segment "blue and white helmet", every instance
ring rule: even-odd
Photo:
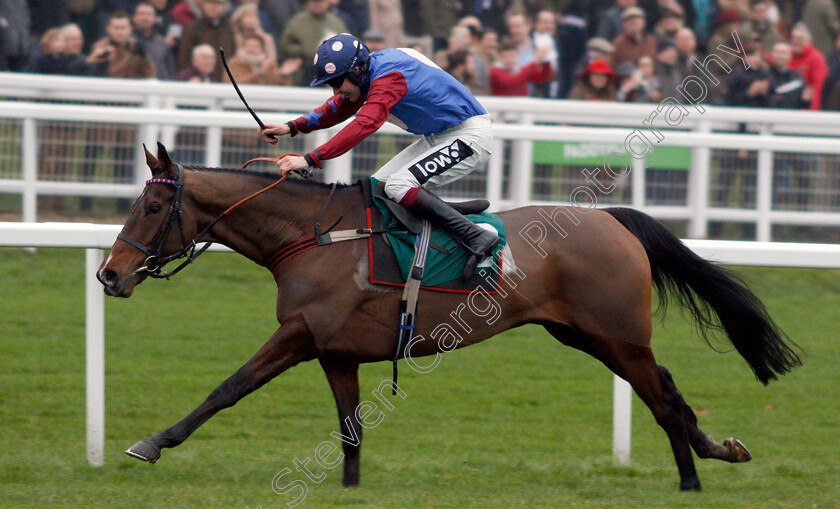
[[[309,86],[316,86],[321,85],[332,80],[346,77],[357,86],[361,86],[364,76],[364,65],[369,59],[370,51],[362,41],[351,34],[344,33],[332,37],[323,41],[317,50],[314,58],[315,76]],[[353,72],[356,67],[360,67],[360,72]]]

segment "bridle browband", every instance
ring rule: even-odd
[[[153,178],[146,181],[146,186],[153,184],[160,184],[171,185],[175,187],[175,194],[164,222],[148,246],[130,237],[121,231],[116,238],[131,245],[147,255],[143,265],[134,271],[133,275],[145,274],[153,278],[162,278],[169,279],[195,260],[211,246],[213,242],[207,242],[196,252],[196,247],[210,230],[214,226],[232,210],[244,203],[276,186],[284,180],[285,176],[279,179],[272,184],[254,193],[232,205],[218,216],[188,243],[186,239],[182,215],[182,195],[184,183],[184,167],[177,163],[178,179]],[[162,257],[163,246],[177,216],[182,246],[180,250],[170,255]],[[162,268],[169,262],[183,258],[187,259],[170,272],[163,272]]]
[[[171,203],[165,220],[149,244],[144,244],[130,237],[121,231],[116,238],[133,246],[148,256],[141,267],[135,270],[134,274],[146,273],[149,277],[158,278],[167,278],[177,272],[181,267],[170,273],[161,272],[162,267],[171,261],[188,256],[188,251],[192,260],[197,238],[188,244],[185,236],[182,214],[182,197],[184,178],[184,168],[178,164],[178,179],[153,178],[146,181],[146,186],[157,183],[175,186],[175,195]],[[172,255],[161,257],[165,241],[177,216],[182,245],[182,249]],[[202,251],[209,246],[209,242]]]

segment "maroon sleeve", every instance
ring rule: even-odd
[[[364,101],[360,99],[355,102],[351,102],[344,96],[340,94],[329,98],[325,103],[309,113],[287,123],[291,131],[291,136],[295,136],[298,132],[307,133],[320,129],[331,127],[342,122],[357,112],[362,105]]]
[[[334,158],[344,154],[379,128],[387,119],[391,108],[404,97],[407,92],[407,84],[403,75],[396,71],[377,78],[371,84],[368,94],[355,119],[346,126],[335,136],[330,140],[305,156],[310,165],[320,168],[322,160]]]

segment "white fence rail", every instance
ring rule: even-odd
[[[103,251],[112,245],[121,227],[117,225],[104,225],[61,223],[43,223],[33,224],[0,222],[0,246],[86,248],[86,394],[87,416],[87,461],[95,467],[104,464],[105,413],[104,408],[104,294],[94,275],[103,258]],[[840,268],[840,245],[688,240],[687,245],[698,254],[713,261],[728,264],[785,267]],[[613,453],[616,464],[629,464],[631,437],[631,388],[625,381],[615,376],[614,383]],[[214,246],[213,250],[230,251],[226,248]]]
[[[480,97],[494,118],[495,150],[485,175],[477,182],[479,194],[487,198],[496,210],[536,203],[569,201],[568,191],[535,197],[534,141],[582,143],[591,148],[623,147],[634,131],[644,132],[658,147],[679,147],[691,151],[685,203],[664,205],[651,202],[646,195],[648,174],[642,161],[634,159],[627,184],[629,197],[625,203],[660,219],[688,221],[688,237],[701,238],[707,236],[710,221],[755,223],[757,241],[771,241],[774,225],[840,226],[840,133],[840,113],[709,107],[687,107],[688,114],[670,126],[662,119],[656,105],[581,102],[519,98]],[[185,128],[199,128],[204,132],[202,152],[205,166],[220,166],[224,131],[243,128],[252,132],[255,126],[228,85],[42,76],[0,72],[0,99],[0,118],[20,123],[20,176],[7,176],[0,166],[0,193],[21,194],[24,222],[35,222],[38,195],[67,195],[135,197],[146,176],[141,150],[135,150],[133,175],[129,183],[94,183],[39,179],[39,124],[54,121],[138,126],[135,141],[153,145],[158,139],[168,146],[175,144],[176,133]],[[780,210],[774,205],[775,165],[779,157],[818,157],[808,164],[822,168],[827,180],[810,184],[808,192],[829,193],[836,204],[817,210]],[[711,201],[714,186],[730,186],[715,182],[718,161],[712,151],[754,152],[754,204],[732,206]],[[327,97],[324,90],[289,87],[245,86],[243,91],[265,120],[279,121],[318,105]],[[325,164],[324,180],[350,181],[358,173],[352,152]],[[306,137],[308,148],[325,141],[337,128]],[[406,134],[387,123],[379,133],[402,135]],[[653,124],[660,132],[660,140],[645,126]],[[598,199],[615,202],[614,198],[599,194]],[[747,125],[746,134],[738,131],[741,124]],[[56,104],[55,101],[84,104]],[[583,175],[575,176],[584,185]]]

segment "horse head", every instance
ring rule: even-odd
[[[196,225],[191,213],[183,208],[184,168],[172,162],[164,146],[158,142],[158,152],[156,157],[144,147],[147,164],[153,176],[146,183],[146,187],[134,203],[130,215],[112,247],[109,254],[97,272],[97,279],[103,284],[105,293],[112,296],[130,297],[135,287],[148,277],[166,277],[161,274],[161,268],[170,261],[186,256],[196,234]]]

